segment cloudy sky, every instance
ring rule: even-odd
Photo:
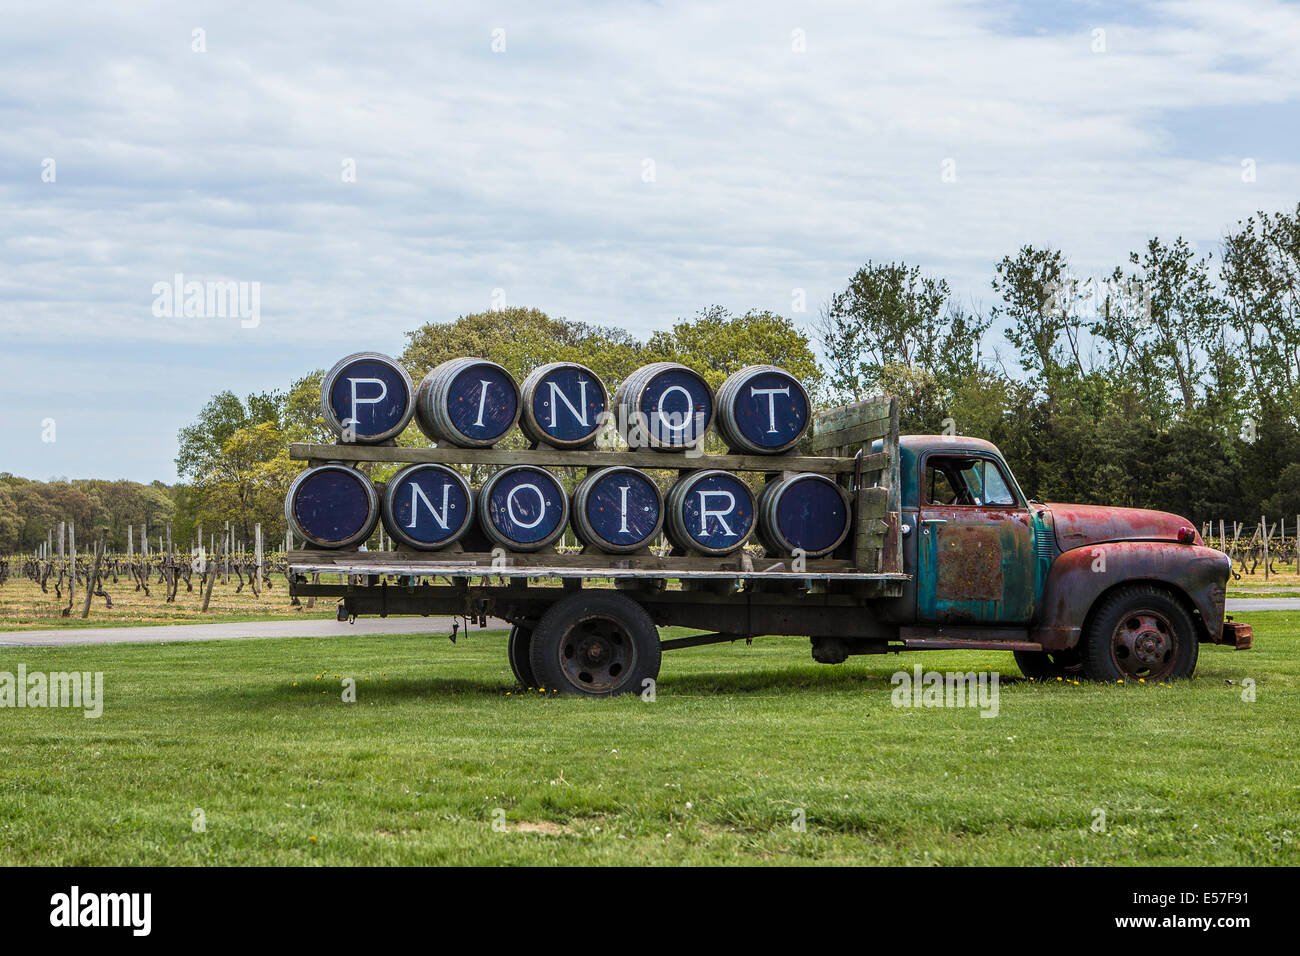
[[[645,334],[710,303],[777,311],[805,323],[864,261],[902,259],[947,277],[961,300],[988,307],[993,263],[1026,242],[1064,248],[1080,275],[1104,275],[1150,235],[1183,235],[1210,251],[1227,228],[1256,209],[1292,208],[1300,197],[1300,6],[1275,0],[1159,2],[702,2],[86,4],[4,2],[0,49],[0,470],[29,475],[174,480],[175,436],[214,391],[273,389],[358,348],[399,352],[409,329],[504,302]],[[182,282],[258,284],[257,319],[165,313],[157,290]]]

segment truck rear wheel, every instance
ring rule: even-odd
[[[1104,681],[1133,680],[1154,681],[1175,680],[1192,676],[1196,666],[1199,648],[1192,618],[1181,602],[1167,590],[1147,584],[1135,584],[1120,589],[1105,597],[1093,613],[1080,644],[1084,671],[1090,679]]]
[[[510,666],[515,677],[522,686],[529,688],[537,686],[537,682],[534,676],[530,659],[530,649],[533,630],[516,625],[511,628],[508,639],[507,650]]]
[[[1071,679],[1083,676],[1083,668],[1081,658],[1077,647],[1061,651],[1014,651],[1013,656],[1021,672],[1027,677],[1038,680]]]
[[[542,617],[532,634],[530,657],[532,671],[540,687],[568,694],[603,696],[642,691],[644,681],[657,678],[662,658],[657,628],[642,606],[621,594],[591,590],[574,593],[551,606]]]

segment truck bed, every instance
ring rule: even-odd
[[[902,572],[898,487],[898,412],[895,398],[881,396],[818,414],[805,447],[814,454],[754,455],[698,455],[645,451],[423,447],[346,444],[292,444],[289,457],[314,465],[338,461],[368,471],[378,464],[438,463],[491,469],[521,464],[578,472],[618,465],[667,474],[713,469],[761,474],[769,481],[793,472],[831,475],[849,494],[854,517],[851,535],[832,557],[805,560],[797,570],[789,558],[744,550],[723,556],[660,554],[647,550],[633,554],[608,554],[588,548],[580,552],[549,550],[538,553],[465,551],[458,545],[439,551],[292,550],[288,555],[292,593],[302,596],[348,596],[382,585],[389,590],[423,594],[439,603],[449,589],[516,586],[556,579],[571,587],[608,581],[620,587],[663,589],[667,581],[680,581],[683,588],[710,588],[709,582],[732,580],[748,591],[764,590],[763,581],[786,593],[806,585],[859,599],[897,596],[908,576]]]

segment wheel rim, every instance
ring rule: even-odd
[[[1124,615],[1117,624],[1112,639],[1112,655],[1120,671],[1127,677],[1138,679],[1159,679],[1169,676],[1174,669],[1179,649],[1179,640],[1177,632],[1167,616],[1155,610],[1143,609]]]
[[[576,687],[587,692],[597,693],[610,691],[624,681],[634,665],[636,654],[634,643],[626,629],[615,620],[603,617],[590,617],[575,621],[559,643],[559,664],[567,679]]]

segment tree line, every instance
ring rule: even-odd
[[[821,408],[881,392],[899,395],[904,432],[965,434],[988,438],[1002,448],[1027,494],[1036,499],[1162,508],[1195,520],[1290,518],[1300,512],[1300,204],[1290,212],[1260,213],[1236,223],[1214,250],[1199,251],[1183,238],[1153,238],[1103,275],[1079,275],[1062,250],[1027,245],[996,262],[990,281],[994,304],[986,310],[956,301],[945,278],[905,262],[865,263],[809,324],[758,309],[740,315],[714,305],[642,340],[619,328],[585,324],[520,307],[470,314],[410,331],[400,358],[415,382],[446,359],[470,354],[496,361],[521,380],[539,363],[569,360],[590,366],[610,387],[648,361],[680,361],[703,373],[715,387],[739,367],[776,364],[803,378]],[[188,543],[198,525],[214,530],[231,521],[237,538],[249,542],[259,521],[268,542],[284,538],[283,495],[303,464],[287,458],[290,442],[333,442],[319,412],[320,369],[278,389],[242,397],[218,392],[178,436],[178,485],[99,481],[37,482],[0,474],[0,551],[28,550],[45,539],[52,522],[72,519],[121,550],[127,524],[172,522],[174,540]],[[398,442],[421,446],[426,440],[412,424]]]

